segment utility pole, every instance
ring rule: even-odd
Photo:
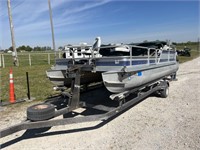
[[[53,24],[52,13],[51,4],[50,0],[48,0],[49,10],[50,19],[51,27],[52,37],[53,49],[55,52],[55,59],[56,57],[56,49],[54,37],[54,29]]]
[[[13,62],[14,66],[18,66],[18,60],[16,48],[14,36],[14,28],[12,20],[12,16],[11,7],[10,0],[7,0],[8,10],[9,20],[10,24],[11,38],[12,42],[13,54]]]

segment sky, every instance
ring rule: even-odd
[[[78,44],[81,42],[85,42],[91,45],[96,37],[100,36],[103,44],[114,43],[134,43],[141,42],[145,40],[151,41],[152,40],[170,40],[174,42],[179,42],[196,41],[200,34],[200,1],[182,1],[178,0],[174,1],[155,1],[147,0],[143,1],[127,0],[125,1],[115,0],[51,0],[51,4],[53,16],[53,21],[56,47],[63,46],[69,44]],[[51,30],[48,4],[48,0],[11,0],[11,4],[15,37],[16,47],[23,45],[36,46],[52,46]],[[8,15],[7,0],[0,0],[0,48],[5,49],[11,47],[11,36]]]

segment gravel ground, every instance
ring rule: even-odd
[[[1,139],[1,149],[18,150],[35,150],[46,149],[51,150],[58,149],[56,150],[69,149],[100,149],[117,150],[115,149],[148,150],[156,150],[165,149],[169,150],[176,149],[185,150],[189,149],[200,150],[200,97],[200,58],[181,64],[177,75],[178,81],[172,82],[170,84],[170,95],[165,99],[154,97],[150,97],[141,102],[111,121],[101,127],[88,130],[75,130],[78,128],[91,127],[96,125],[100,122],[84,123],[54,127],[53,127],[42,135],[34,136],[25,133],[25,131],[21,131]],[[1,111],[0,125],[0,129],[17,123],[26,118],[25,113],[26,107],[33,104],[17,105],[8,107]]]

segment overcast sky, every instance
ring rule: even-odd
[[[85,42],[90,44],[94,42],[95,37],[100,36],[102,39],[102,43],[120,43],[141,42],[145,40],[164,40],[169,39],[175,42],[196,41],[199,35],[200,25],[200,1],[194,1],[138,1],[130,0],[132,1],[97,0],[90,1],[78,0],[51,0],[52,7],[56,46],[62,46],[68,44],[77,44],[81,42]],[[16,46],[26,45],[35,46],[52,46],[50,23],[48,5],[48,0],[11,0]],[[11,40],[8,16],[7,4],[7,0],[0,0],[0,48],[7,48],[11,46]]]

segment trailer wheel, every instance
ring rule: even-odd
[[[169,94],[169,86],[167,85],[166,84],[165,88],[159,91],[160,93],[160,97],[165,98],[167,98]]]
[[[54,115],[55,113],[55,109],[53,105],[51,104],[46,103],[44,104],[38,104],[31,106],[27,108],[27,118],[32,121],[39,121],[51,119]]]

